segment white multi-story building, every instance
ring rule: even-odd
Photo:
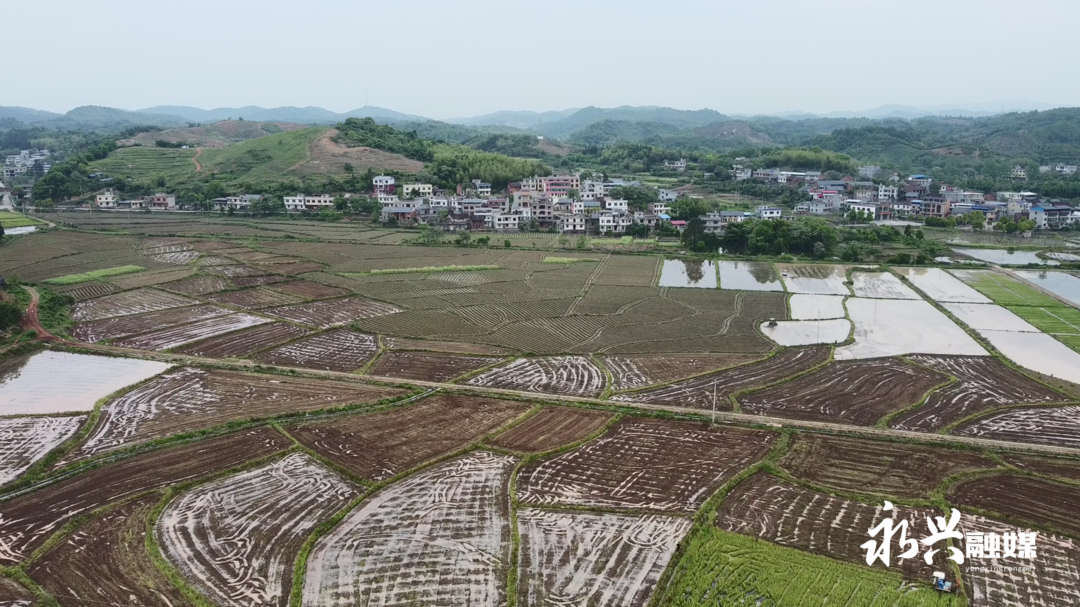
[[[333,208],[334,202],[334,198],[328,194],[312,195],[299,194],[295,196],[287,196],[283,197],[284,206],[288,212],[297,212],[307,210],[320,210],[326,208]]]
[[[657,215],[667,215],[670,213],[670,209],[669,205],[665,201],[650,203],[647,206],[647,212]]]
[[[896,186],[879,185],[877,193],[877,201],[894,201],[898,199],[899,195],[899,188]]]
[[[881,171],[881,167],[877,166],[863,166],[858,168],[858,174],[862,177],[869,179],[874,179]]]
[[[666,170],[673,170],[679,172],[684,172],[687,167],[687,161],[684,159],[680,159],[675,161],[665,161],[664,165]]]
[[[95,196],[95,206],[102,208],[116,208],[117,198],[113,190],[109,189],[102,193]]]
[[[612,211],[618,213],[626,213],[628,210],[628,201],[623,199],[606,199],[602,202],[604,210]]]
[[[513,213],[506,213],[497,209],[493,209],[491,213],[486,219],[485,223],[488,228],[497,231],[519,231],[519,222],[520,216]]]
[[[584,232],[586,229],[586,219],[584,215],[578,214],[560,214],[557,218],[556,229],[560,232]]]
[[[660,202],[664,203],[668,203],[675,202],[678,198],[678,193],[670,190],[662,189],[658,189],[658,198]]]
[[[409,184],[402,184],[400,187],[402,197],[406,198],[415,197],[428,198],[433,197],[434,189],[432,184],[418,183],[411,183]]]
[[[375,194],[384,194],[393,192],[395,183],[395,178],[391,176],[377,176],[373,178],[373,188]]]
[[[395,194],[385,193],[379,193],[376,198],[382,207],[391,207],[396,206],[399,201],[399,197]]]
[[[782,209],[773,207],[759,206],[755,210],[755,216],[760,219],[780,219],[782,215]]]
[[[1056,166],[1056,170],[1059,174],[1066,175],[1071,175],[1077,173],[1078,165],[1070,165],[1060,164]]]

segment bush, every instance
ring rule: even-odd
[[[20,324],[23,316],[23,312],[21,308],[13,303],[4,301],[0,303],[0,330],[5,331]]]

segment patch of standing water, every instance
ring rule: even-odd
[[[17,357],[0,364],[0,415],[49,414],[64,412],[90,411],[98,400],[116,391],[164,371],[171,366],[164,363],[134,359],[106,357],[62,352],[45,351],[33,355]]]
[[[1080,278],[1064,272],[1044,271],[1016,271],[1016,275],[1025,280],[1068,301],[1074,305],[1080,307]]]
[[[791,319],[796,320],[818,320],[844,318],[846,314],[843,305],[844,296],[830,295],[798,294],[792,294],[790,300]]]
[[[848,339],[851,329],[851,322],[844,318],[828,320],[809,320],[777,321],[775,326],[770,326],[769,322],[763,323],[760,327],[762,333],[766,336],[782,346],[800,346],[816,344],[831,344],[840,343]]]
[[[720,277],[720,288],[728,290],[767,291],[775,291],[780,292],[784,290],[778,275],[772,265],[764,262],[748,261],[719,261],[718,265]]]
[[[839,265],[810,265],[778,264],[777,267],[781,272],[788,291],[794,293],[844,295],[850,295],[849,290],[845,284],[846,280],[847,266]]]
[[[979,334],[992,344],[999,351],[1019,366],[1047,375],[1080,384],[1080,355],[1048,334],[989,330],[978,330]]]
[[[937,302],[993,303],[991,300],[944,270],[937,268],[921,268],[903,267],[894,269],[913,283],[915,287],[921,290],[931,299]]]
[[[833,356],[837,360],[863,359],[910,354],[978,355],[983,356],[989,354],[962,329],[936,308],[926,301],[850,298],[847,302],[848,315],[855,325],[854,344],[838,348]]]
[[[11,236],[12,235],[19,235],[32,233],[37,231],[37,226],[24,226],[18,227],[5,229],[5,235]]]
[[[661,287],[717,288],[717,277],[715,265],[711,260],[664,260],[659,285]]]
[[[953,248],[955,252],[983,261],[1000,265],[1025,265],[1029,264],[1060,265],[1057,261],[1041,259],[1033,251],[1010,251],[1006,249],[975,249]]]

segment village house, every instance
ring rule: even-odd
[[[664,164],[665,169],[669,170],[673,170],[679,172],[684,172],[687,167],[687,161],[683,159],[672,161],[665,161]]]
[[[401,184],[400,189],[402,197],[407,198],[417,197],[426,198],[431,198],[434,194],[434,187],[432,184],[420,183],[412,183],[408,184]]]
[[[586,219],[584,215],[576,214],[560,214],[557,218],[556,228],[558,232],[567,233],[583,233],[586,229]]]
[[[782,216],[782,209],[776,207],[758,206],[755,210],[755,216],[760,219],[770,220],[773,219],[780,219]]]
[[[116,208],[117,204],[117,196],[111,189],[107,189],[103,193],[95,195],[95,206],[102,208]]]
[[[383,194],[393,194],[395,191],[395,178],[391,176],[377,176],[373,178],[373,190],[376,195]]]

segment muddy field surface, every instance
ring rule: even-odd
[[[288,431],[302,443],[329,460],[362,478],[378,481],[385,480],[425,462],[454,451],[476,441],[526,412],[530,406],[524,403],[458,395],[438,394],[407,406],[369,414],[344,417],[321,423],[291,426]]]
[[[302,602],[303,607],[347,607],[357,605],[499,606],[507,603],[506,583],[511,549],[508,484],[516,459],[481,451],[437,465],[392,485],[366,500],[327,535],[317,542],[308,560]]]
[[[582,512],[558,512],[524,509],[517,514],[521,541],[521,557],[519,585],[519,605],[538,605],[642,606],[647,604],[659,579],[684,535],[689,531],[691,521],[684,518],[657,516],[631,516]]]
[[[492,445],[516,452],[542,452],[579,441],[606,424],[613,416],[611,412],[559,407],[549,407],[488,442]]]
[[[974,452],[810,434],[799,434],[778,464],[793,475],[808,482],[840,490],[862,493],[876,493],[908,498],[929,497],[945,478],[953,474],[969,471],[995,468],[999,465],[995,460]]]
[[[69,538],[47,553],[28,570],[30,577],[66,607],[88,607],[92,605],[135,605],[149,607],[188,607],[192,605],[157,568],[148,555],[144,540],[148,519],[161,495],[151,494],[104,513],[74,531]]]
[[[1080,586],[1076,582],[1080,568],[1080,542],[1068,538],[1040,533],[1036,539],[1037,557],[1031,560],[1015,558],[981,559],[976,567],[974,560],[961,567],[962,577],[972,607],[1027,606],[1070,607],[1080,604]],[[964,516],[958,529],[963,533],[1017,533],[1017,527],[1013,524],[975,516]],[[958,540],[958,547],[966,551],[964,540]]]
[[[175,350],[179,353],[210,358],[242,358],[272,347],[298,338],[308,334],[309,330],[285,322],[274,322],[203,340],[182,347]]]
[[[830,351],[825,348],[804,348],[800,349],[786,349],[763,361],[704,375],[687,380],[641,391],[613,396],[612,400],[628,402],[643,402],[652,404],[701,409],[710,409],[713,405],[715,395],[716,410],[731,410],[730,396],[739,391],[770,384],[807,370],[826,361]]]
[[[1080,521],[1077,517],[1077,506],[1080,502],[1080,486],[1057,483],[1015,474],[1005,474],[971,480],[953,486],[947,497],[951,504],[963,510],[964,506],[973,507],[1003,515],[1009,519],[1024,521],[1080,539]]]
[[[86,416],[69,416],[65,417],[24,417],[0,418],[0,487],[14,480],[33,464],[73,435],[87,418]]]
[[[469,379],[465,384],[494,388],[564,395],[586,396],[597,397],[604,390],[605,380],[604,372],[588,358],[581,356],[561,356],[538,358],[522,358]]]
[[[496,358],[413,352],[387,352],[381,356],[370,371],[370,375],[445,383],[457,377],[499,362],[501,358]]]
[[[460,342],[451,342],[403,338],[399,337],[386,337],[386,346],[392,350],[419,351],[429,351],[472,355],[503,356],[514,354],[513,350],[482,344],[476,344]]]
[[[1018,408],[988,415],[959,425],[950,434],[1014,442],[1062,446],[1080,449],[1080,406],[1075,406]]]
[[[204,320],[121,339],[115,342],[118,346],[145,350],[164,351],[221,334],[272,322],[268,319],[244,313],[236,313],[211,318]]]
[[[289,280],[285,277],[280,275],[269,274],[261,276],[254,276],[234,277],[229,280],[236,286],[242,288],[273,284]]]
[[[998,360],[988,357],[949,357],[916,355],[908,357],[913,361],[941,373],[957,377],[957,382],[933,392],[923,405],[890,421],[889,426],[894,429],[929,432],[937,432],[971,415],[1008,405],[1053,402],[1062,402],[1065,397],[1009,368]]]
[[[256,361],[275,365],[344,372],[352,372],[363,366],[379,350],[375,336],[354,332],[349,329],[338,329],[299,339],[274,349],[268,350],[255,357]]]
[[[199,296],[227,289],[233,286],[229,281],[224,278],[216,276],[193,276],[191,277],[161,285],[160,288],[170,291],[191,296]]]
[[[847,423],[870,426],[889,413],[918,403],[932,388],[947,381],[947,377],[919,366],[896,359],[865,361],[840,361],[788,382],[744,395],[738,398],[743,411],[747,413],[814,421]]]
[[[198,303],[194,300],[175,294],[153,289],[144,288],[110,295],[99,298],[77,303],[72,312],[72,319],[79,322],[98,320],[118,316],[123,316],[191,305]]]
[[[712,493],[727,480],[765,455],[777,437],[774,433],[643,418],[627,418],[618,422],[604,435],[577,448],[549,459],[530,463],[523,468],[518,478],[518,496],[523,503],[534,505],[564,505],[691,513],[697,510]]]
[[[4,577],[0,577],[0,606],[7,607],[29,607],[32,605],[34,598],[32,594],[14,581]]]
[[[814,491],[788,482],[765,473],[757,473],[734,488],[721,504],[714,523],[723,530],[759,538],[781,545],[853,563],[865,564],[866,549],[859,547],[870,538],[867,532],[885,518],[908,521],[909,536],[920,537],[926,530],[926,517],[941,515],[936,509],[899,506],[890,511],[883,511],[881,504],[872,505]],[[935,555],[934,564],[926,565],[921,554],[911,559],[897,559],[900,551],[894,544],[891,566],[910,580],[929,580],[933,572],[947,566],[942,552]]]
[[[268,309],[265,313],[298,323],[320,328],[328,328],[349,323],[353,321],[398,313],[402,310],[389,304],[358,298],[342,298]]]
[[[1049,476],[1075,481],[1080,481],[1080,459],[1071,459],[1029,456],[1007,455],[1003,457],[1006,462],[1024,471]]]
[[[288,282],[277,284],[272,287],[275,290],[309,300],[341,297],[350,294],[348,290],[315,282],[303,280]]]
[[[758,354],[737,354],[659,355],[627,356],[608,356],[601,359],[612,375],[613,389],[618,390],[640,389],[646,386],[745,364],[761,358]]]
[[[12,565],[25,558],[70,520],[105,505],[123,500],[144,492],[200,477],[237,466],[245,461],[267,456],[291,447],[291,443],[282,435],[269,428],[263,428],[220,437],[175,448],[156,451],[126,459],[107,467],[96,469],[0,504],[0,565]]]
[[[220,605],[231,607],[286,607],[292,586],[293,564],[304,542],[316,526],[342,508],[362,490],[304,454],[292,454],[277,462],[198,487],[170,503],[157,522],[156,529],[163,553],[193,585]]]
[[[155,331],[170,327],[209,319],[231,314],[232,310],[212,305],[198,305],[180,308],[176,308],[136,315],[117,317],[77,324],[72,332],[72,337],[80,342],[92,343]]]
[[[256,309],[268,307],[288,305],[302,301],[301,298],[261,287],[255,287],[241,290],[228,291],[208,296],[207,299],[216,303],[231,305],[248,309]]]
[[[233,421],[270,417],[290,413],[300,413],[356,404],[373,403],[386,398],[406,395],[406,390],[350,382],[191,368],[180,368],[161,375],[103,406],[99,422],[83,445],[68,455],[70,461],[173,435],[207,429]]]

